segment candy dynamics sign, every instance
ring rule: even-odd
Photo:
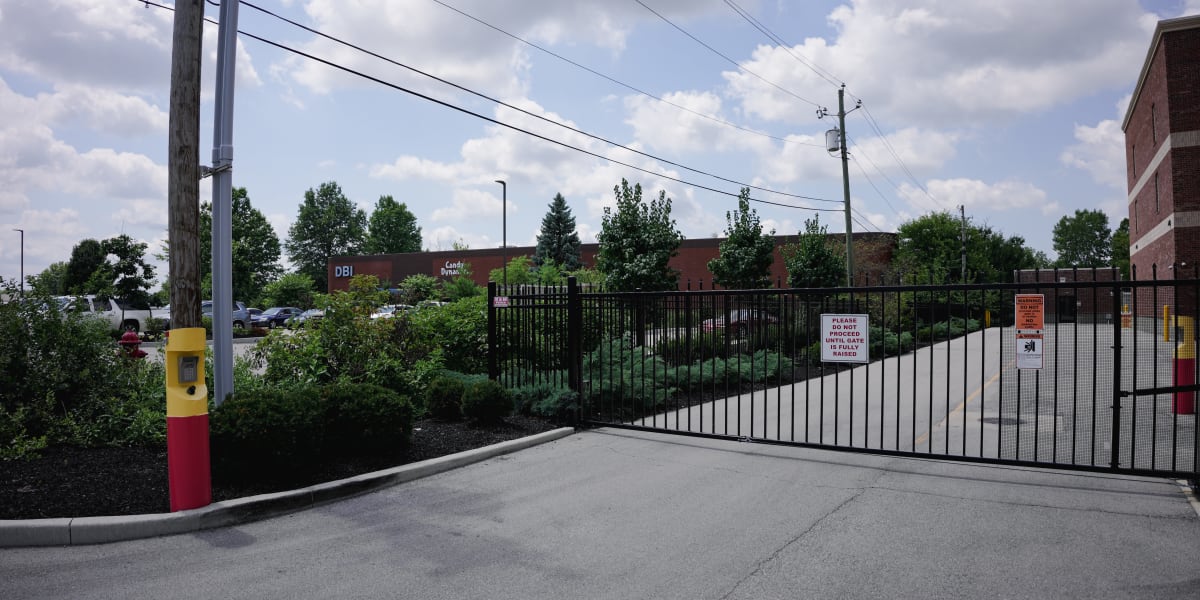
[[[863,363],[869,362],[869,316],[864,314],[821,314],[821,361],[826,362],[840,362]]]
[[[461,260],[447,260],[440,269],[440,275],[444,277],[455,277],[459,276],[466,263]]]

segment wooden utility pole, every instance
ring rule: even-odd
[[[202,31],[204,12],[204,0],[176,0],[174,13],[169,118],[168,183],[168,228],[171,329],[202,326],[200,315],[200,294],[199,191],[200,169],[199,150]]]

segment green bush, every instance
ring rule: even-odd
[[[319,388],[309,385],[301,385],[288,388],[260,389],[234,395],[210,413],[210,438],[214,478],[236,481],[252,481],[258,479],[288,479],[308,470],[321,456],[324,446],[325,422]]]
[[[490,380],[485,380],[471,385],[466,388],[462,400],[462,409],[464,416],[476,423],[485,424],[498,424],[513,412],[513,400],[508,391],[498,382]]]
[[[565,385],[560,385],[548,382],[541,382],[513,388],[510,392],[513,398],[516,411],[521,414],[534,415],[555,420],[561,422],[574,422],[578,408],[578,395]]]
[[[444,421],[457,421],[463,418],[462,399],[467,385],[462,380],[444,375],[439,375],[430,382],[426,394],[426,410],[430,417]]]
[[[414,415],[413,407],[407,398],[380,386],[339,382],[322,388],[320,394],[323,406],[325,448],[329,454],[339,456],[376,455],[395,455],[410,443]]]
[[[661,340],[655,346],[655,352],[668,366],[684,365],[716,357],[726,357],[728,347],[725,342],[724,333],[719,331]]]
[[[676,391],[669,380],[669,370],[665,362],[658,357],[647,353],[643,347],[633,347],[627,337],[609,339],[584,357],[582,371],[584,380],[590,382],[586,388],[587,402],[602,412],[614,411],[618,413],[644,414],[666,404]]]

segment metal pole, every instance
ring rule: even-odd
[[[14,228],[13,231],[20,232],[20,290],[22,297],[25,290],[24,261],[24,229]]]
[[[213,208],[212,241],[214,405],[219,406],[233,391],[232,309],[233,305],[232,291],[231,224],[233,147],[232,142],[238,6],[238,0],[221,1],[217,52],[213,147]]]
[[[494,180],[502,186],[502,274],[503,284],[507,287],[507,255],[506,232],[506,181],[502,180]]]
[[[846,243],[846,264],[847,286],[853,286],[853,252],[850,193],[848,169],[848,158],[845,119],[846,112],[844,106],[844,85],[838,89],[839,109],[838,113],[840,146],[842,165],[845,217]]]

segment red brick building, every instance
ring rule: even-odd
[[[1189,277],[1200,260],[1200,15],[1159,21],[1122,126],[1126,145],[1131,262],[1138,280],[1151,279],[1153,272],[1159,280]]]
[[[506,261],[518,256],[533,256],[535,247],[509,247],[505,253],[500,248],[454,251],[443,251],[364,256],[340,256],[331,258],[328,263],[329,291],[347,289],[350,276],[365,274],[375,275],[382,281],[396,284],[411,275],[424,274],[444,279],[455,277],[462,266],[467,265],[475,282],[486,286],[490,271],[501,267]],[[708,261],[719,256],[719,245],[725,238],[685,239],[669,265],[680,271],[680,288],[708,289],[712,287],[712,276],[707,267]],[[855,248],[855,282],[875,282],[888,272],[897,239],[896,233],[853,233]],[[776,236],[775,257],[771,270],[771,279],[786,284],[787,276],[781,251],[783,246],[796,241],[796,236]],[[585,265],[594,267],[598,244],[582,244],[581,259]],[[845,239],[843,234],[831,234],[833,239],[839,242]]]

